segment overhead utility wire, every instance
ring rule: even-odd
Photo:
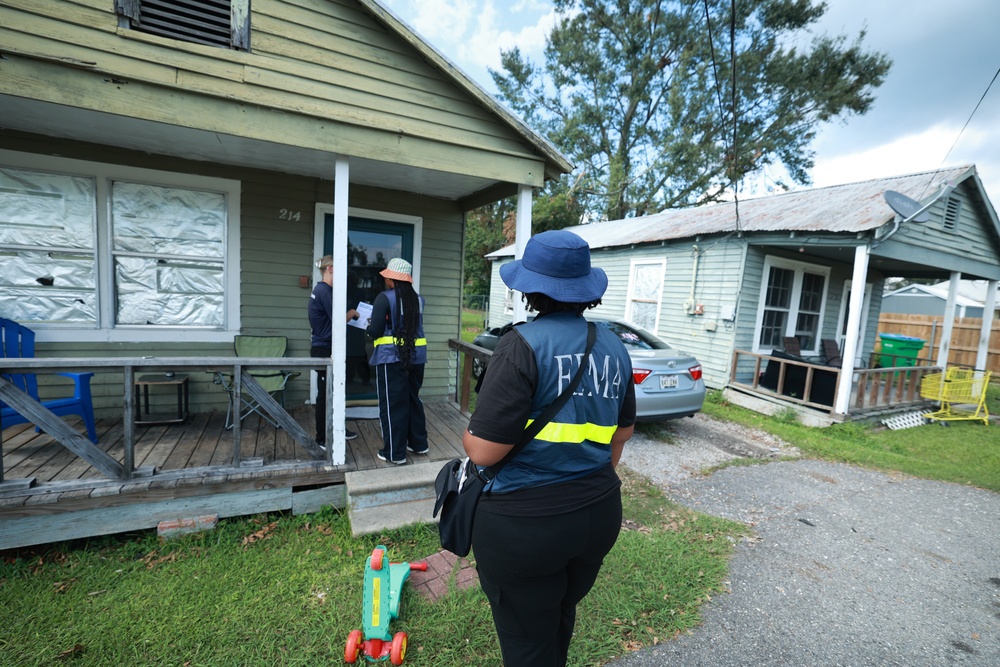
[[[1000,68],[998,68],[992,79],[964,125],[942,162],[942,166],[945,163],[977,111],[994,83],[1000,74]]]
[[[1000,74],[1000,69],[999,67],[990,82],[960,131],[952,145],[949,149],[942,161],[939,168],[943,167],[969,124]],[[929,181],[925,186],[919,198],[921,201],[930,188],[931,182]]]
[[[731,9],[730,35],[731,39],[732,97],[734,123],[733,130],[733,140],[731,146],[731,160],[730,183],[732,187],[734,196],[736,222],[736,230],[740,232],[739,201],[734,176],[737,170],[736,149],[737,118],[736,111],[736,91],[735,87],[736,79],[735,44],[735,0],[732,0]],[[720,86],[716,54],[714,47],[714,41],[708,0],[704,0],[705,12],[715,84],[716,94],[720,111],[720,119],[724,121],[725,115]]]
[[[736,78],[735,28],[736,24],[735,18],[736,0],[731,0],[731,14],[730,29],[731,49],[732,91],[733,130],[732,153],[732,166],[733,172],[731,179],[733,190],[737,231],[740,231],[740,221],[738,191],[738,186],[735,180],[738,168],[738,124]]]

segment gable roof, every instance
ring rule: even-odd
[[[930,202],[945,184],[956,185],[971,178],[978,189],[984,202],[990,202],[972,164],[957,167],[833,186],[788,192],[764,197],[702,206],[685,209],[672,209],[644,217],[574,226],[568,229],[584,238],[592,248],[606,248],[688,238],[703,235],[731,232],[808,232],[855,233],[872,231],[893,220],[896,215],[883,198],[885,191],[894,190],[922,203]],[[516,246],[510,245],[487,255],[488,259],[512,256]],[[1000,237],[1000,222],[992,206],[988,204],[989,214]]]
[[[562,173],[567,173],[573,169],[572,163],[548,140],[534,131],[509,109],[489,93],[442,53],[422,37],[412,28],[378,0],[356,0],[363,6],[367,8],[375,18],[383,23],[446,75],[455,81],[457,85],[483,105],[489,108],[509,127],[529,140],[532,145],[550,161],[556,164],[563,172],[553,171],[547,175],[556,178]]]

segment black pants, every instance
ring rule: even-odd
[[[620,528],[622,513],[620,493],[616,492],[605,499],[573,512],[551,516],[503,516],[478,510],[473,531],[473,545],[482,589],[489,600],[503,656],[506,667],[563,667],[566,663],[576,615],[576,606],[592,588],[606,555],[615,544]]]
[[[415,364],[405,370],[399,362],[375,365],[376,384],[383,441],[382,455],[393,461],[400,461],[406,458],[407,446],[418,452],[428,450],[428,440],[424,407],[419,397],[424,375],[424,364]]]

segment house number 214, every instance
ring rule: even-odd
[[[293,211],[286,209],[280,209],[279,220],[301,221],[301,211]]]

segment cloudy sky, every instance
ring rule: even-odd
[[[825,33],[854,35],[866,28],[866,47],[887,53],[895,62],[885,83],[876,92],[876,102],[868,114],[824,126],[815,142],[816,164],[811,176],[816,187],[972,163],[976,165],[995,207],[1000,208],[1000,80],[995,82],[973,116],[973,112],[1000,67],[1000,0],[828,0],[828,10],[817,30]],[[486,67],[499,68],[499,50],[515,46],[537,63],[541,63],[545,37],[556,19],[550,0],[382,0],[383,4],[492,94],[496,92]]]

